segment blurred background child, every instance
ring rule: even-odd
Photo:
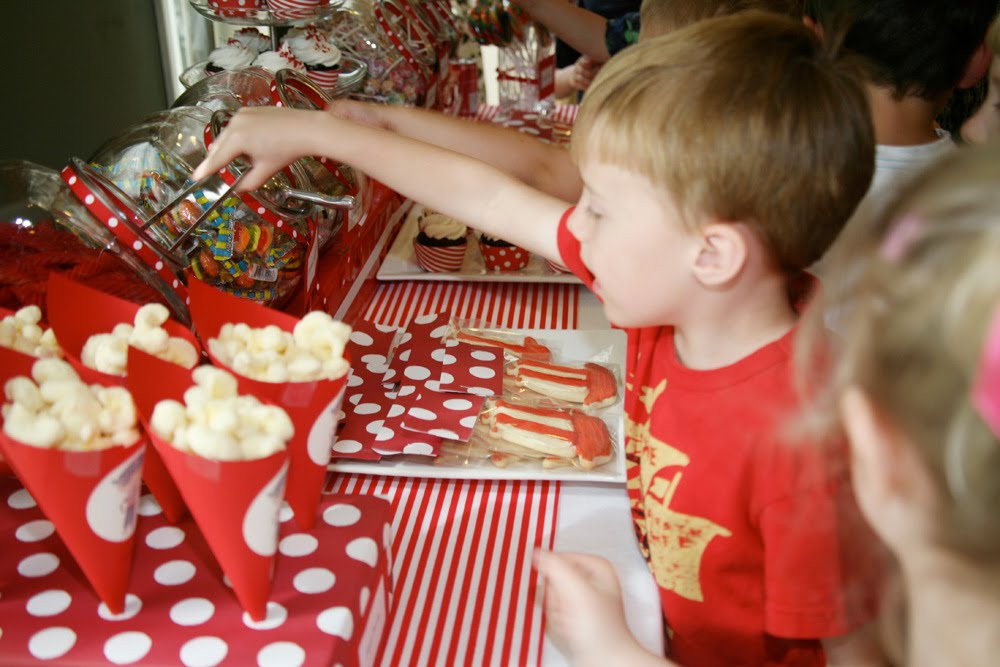
[[[895,609],[886,610],[887,644],[896,665],[922,666],[965,665],[970,667],[995,665],[1000,650],[1000,361],[1000,216],[1000,145],[957,150],[911,182],[873,225],[852,230],[833,260],[836,270],[856,273],[858,279],[844,290],[826,294],[831,303],[851,303],[842,347],[834,352],[834,382],[818,403],[827,428],[834,428],[838,409],[852,444],[854,490],[867,519],[897,559],[903,588]]]
[[[989,73],[987,94],[982,104],[975,113],[962,125],[961,132],[964,141],[971,143],[980,143],[1000,137],[1000,18],[992,24],[987,37],[987,45],[991,50],[993,54]]]
[[[982,78],[989,64],[989,52],[984,43],[986,33],[997,12],[998,0],[805,0],[805,20],[825,39],[842,43],[842,49],[857,66],[866,83],[877,142],[876,170],[869,193],[854,220],[868,220],[878,216],[880,207],[907,178],[955,148],[952,136],[937,125],[936,118],[956,88],[972,86]],[[814,270],[823,278],[826,269],[821,266]]]

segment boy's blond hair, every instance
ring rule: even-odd
[[[640,41],[663,35],[705,19],[735,14],[743,11],[756,9],[785,15],[800,19],[802,15],[802,0],[643,0],[640,7]]]
[[[601,70],[585,97],[574,127],[571,150],[576,161],[594,160],[618,165],[642,174],[671,197],[688,220],[706,215],[715,220],[748,223],[771,248],[778,268],[792,273],[809,266],[826,251],[868,188],[874,167],[874,136],[865,94],[857,79],[838,69],[811,31],[799,21],[769,13],[750,11],[731,16],[706,20],[622,51]]]
[[[985,338],[1000,305],[1000,273],[997,269],[1000,243],[1000,147],[996,144],[955,151],[908,184],[876,221],[852,227],[830,263],[842,275],[851,275],[852,281],[839,281],[805,322],[798,347],[800,372],[808,373],[809,359],[823,325],[822,314],[832,307],[846,311],[843,344],[835,350],[833,379],[807,415],[827,433],[839,428],[837,401],[847,387],[859,386],[916,448],[940,488],[942,499],[937,538],[942,544],[972,558],[997,559],[1000,547],[1000,436],[990,430],[971,402],[971,387],[980,374]]]

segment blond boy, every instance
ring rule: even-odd
[[[243,183],[252,189],[295,157],[319,154],[345,161],[430,207],[571,267],[602,300],[608,320],[628,333],[626,410],[629,489],[637,533],[657,583],[672,638],[671,657],[687,665],[782,664],[835,664],[851,643],[840,640],[865,620],[864,599],[874,585],[855,580],[838,525],[853,510],[841,459],[818,447],[788,447],[780,427],[798,404],[791,385],[790,341],[798,316],[789,290],[794,278],[826,249],[867,188],[873,165],[873,136],[863,90],[822,53],[818,41],[799,21],[755,12],[700,23],[622,52],[601,71],[582,106],[570,149],[583,179],[583,194],[574,208],[490,166],[456,153],[322,113],[258,108],[239,112],[193,176],[201,177],[243,153],[255,163]]]

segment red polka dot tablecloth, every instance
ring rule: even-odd
[[[193,667],[220,665],[255,665],[280,667],[375,664],[383,638],[391,602],[389,547],[391,542],[390,505],[385,500],[367,495],[328,495],[323,498],[316,527],[308,533],[299,529],[286,505],[282,510],[277,560],[266,619],[255,623],[245,615],[189,516],[176,525],[169,524],[150,495],[140,499],[136,549],[125,611],[115,617],[99,600],[30,495],[11,477],[0,478],[0,616],[0,665],[31,665],[47,661],[62,665],[163,665]]]

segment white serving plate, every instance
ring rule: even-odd
[[[473,460],[461,465],[445,465],[427,457],[406,456],[386,457],[376,462],[343,460],[331,462],[328,467],[331,471],[388,476],[452,479],[530,480],[554,480],[599,482],[624,484],[626,479],[624,448],[624,388],[622,379],[625,371],[626,336],[625,331],[614,329],[580,330],[516,329],[511,331],[520,335],[531,336],[552,349],[554,360],[567,363],[598,362],[617,367],[619,379],[619,401],[597,413],[608,425],[616,442],[615,459],[596,469],[588,471],[569,466],[544,469],[540,463],[516,463],[504,468],[498,468],[486,459]]]
[[[455,272],[425,272],[417,262],[413,242],[418,233],[417,216],[423,207],[414,204],[376,275],[377,279],[382,281],[405,280],[462,281],[507,282],[581,283],[573,273],[562,273],[553,271],[542,257],[533,254],[524,270],[510,272],[487,272],[475,235],[470,234],[468,245],[461,269]]]

